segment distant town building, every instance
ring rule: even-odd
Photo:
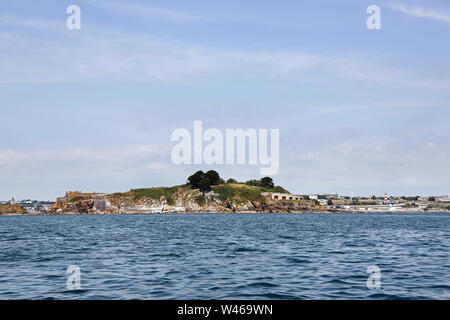
[[[16,205],[18,205],[22,207],[29,213],[33,213],[48,212],[50,208],[54,205],[54,202],[48,201],[40,201],[27,199],[27,200],[16,201]]]
[[[340,199],[340,197],[338,193],[328,193],[330,194],[326,194],[322,195],[325,199]]]
[[[450,202],[450,195],[443,195],[445,196],[437,197],[436,196],[436,201],[445,202]]]

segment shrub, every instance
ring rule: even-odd
[[[280,186],[277,186],[271,190],[275,191],[273,192],[285,193],[289,193],[288,191]]]
[[[206,203],[206,199],[204,195],[198,195],[200,196],[196,196],[194,199],[195,202],[200,205],[204,205]]]
[[[245,184],[250,186],[254,186],[261,187],[262,185],[260,180],[251,179],[253,180],[246,181]]]
[[[79,202],[86,199],[86,197],[78,195],[79,196],[72,196],[69,200],[70,203],[74,203]]]

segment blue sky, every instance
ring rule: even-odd
[[[245,180],[259,177],[259,166],[208,166],[172,165],[170,133],[177,128],[192,130],[194,120],[202,120],[205,128],[280,128],[280,170],[273,180],[295,193],[327,193],[356,194],[437,195],[450,193],[450,128],[450,4],[446,1],[351,1],[205,1],[127,1],[121,0],[33,1],[3,0],[0,5],[0,199],[21,198],[53,199],[68,190],[115,192],[137,187],[182,184],[189,174],[199,169],[216,169],[224,176]],[[81,7],[81,30],[66,29],[66,9],[71,3]],[[373,4],[380,5],[382,30],[368,30],[366,8]]]

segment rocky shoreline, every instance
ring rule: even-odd
[[[201,192],[197,189],[193,189],[185,185],[167,188],[134,189],[123,193],[81,195],[83,194],[70,194],[58,199],[54,206],[50,209],[49,214],[130,214],[177,213],[269,213],[312,212],[330,212],[326,207],[313,200],[291,201],[274,201],[266,197],[262,189],[257,187],[240,184],[225,184],[212,187],[209,192]]]
[[[189,215],[194,214],[266,214],[334,214],[338,213],[351,214],[360,214],[383,213],[400,213],[398,212],[390,212],[368,211],[359,211],[337,210],[314,210],[292,211],[256,211],[249,210],[245,211],[172,211],[150,212],[137,211],[119,212],[85,212],[67,211],[58,213],[52,212],[30,213],[23,213],[19,212],[13,213],[6,213],[0,214],[0,216],[53,216],[76,215],[158,215],[181,214],[185,214]],[[450,212],[434,211],[404,211],[403,213],[427,213],[431,214],[442,213],[450,213]]]
[[[57,198],[55,203],[48,212],[27,212],[24,208],[16,206],[6,206],[0,211],[0,215],[6,216],[19,215],[70,215],[143,214],[210,214],[255,213],[351,213],[394,212],[408,212],[407,208],[394,207],[360,208],[353,206],[339,206],[327,205],[316,199],[302,198],[289,192],[281,187],[258,185],[261,181],[248,181],[254,184],[235,182],[222,182],[215,185],[211,185],[206,189],[196,188],[191,183],[172,187],[159,187],[135,189],[126,192],[108,193],[82,193],[78,191],[67,191],[64,197]],[[421,213],[445,212],[445,210],[435,211],[431,208],[425,210],[415,209],[410,212]]]

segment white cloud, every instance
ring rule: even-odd
[[[35,150],[25,151],[9,149],[4,150],[0,150],[0,167],[10,167],[33,166],[57,162],[61,163],[65,162],[76,163],[92,163],[100,167],[103,166],[111,168],[118,168],[133,165],[141,164],[150,169],[160,169],[164,167],[162,159],[168,155],[170,151],[170,145],[157,145],[153,146],[147,145],[130,145],[126,146],[100,147],[99,148],[81,147],[63,150]]]
[[[48,30],[53,31],[60,29],[65,24],[65,20],[55,20],[36,18],[19,18],[13,14],[2,13],[0,16],[0,25],[11,27],[27,28],[34,29],[42,30],[44,29]]]
[[[101,29],[85,24],[84,29],[74,32],[66,29],[63,21],[31,19],[22,19],[10,16],[0,15],[0,23],[9,28],[0,32],[0,83],[67,82],[87,81],[95,79],[118,81],[179,81],[186,78],[225,75],[242,78],[272,79],[316,83],[320,83],[343,79],[349,81],[366,82],[374,84],[432,88],[446,88],[449,84],[447,80],[436,81],[431,78],[422,78],[407,70],[385,64],[382,56],[335,56],[312,53],[281,51],[265,52],[220,49],[206,46],[196,46],[164,41],[148,35]],[[45,36],[41,35],[40,30],[45,30]]]
[[[448,144],[439,144],[428,141],[411,141],[407,142],[399,138],[390,137],[371,137],[360,135],[339,141],[320,135],[320,142],[310,146],[305,141],[291,147],[281,158],[280,175],[276,178],[284,180],[283,185],[294,192],[303,193],[313,193],[338,192],[346,195],[352,189],[358,195],[382,194],[386,192],[398,194],[409,194],[446,193],[445,189],[449,182],[450,169],[445,165],[450,155],[450,149]],[[427,181],[432,181],[432,185],[426,186]],[[309,137],[315,141],[314,137]]]
[[[53,199],[71,189],[102,192],[113,192],[129,190],[130,188],[152,186],[176,183],[180,180],[180,175],[175,173],[170,161],[170,145],[127,145],[125,146],[99,147],[83,147],[68,149],[51,150],[47,149],[33,150],[0,150],[0,181],[7,182],[0,184],[0,199],[6,199],[13,195],[19,198]]]
[[[449,23],[450,23],[450,13],[445,13],[441,12],[431,9],[420,7],[410,7],[403,4],[390,4],[387,6],[394,10],[407,14],[414,17],[423,18],[428,18]]]
[[[176,21],[197,20],[202,21],[206,21],[209,19],[197,15],[187,14],[188,13],[163,8],[146,5],[136,4],[128,2],[102,1],[103,0],[83,0],[88,4],[119,13],[125,13],[130,12],[140,14],[151,14],[156,15],[165,19]]]

